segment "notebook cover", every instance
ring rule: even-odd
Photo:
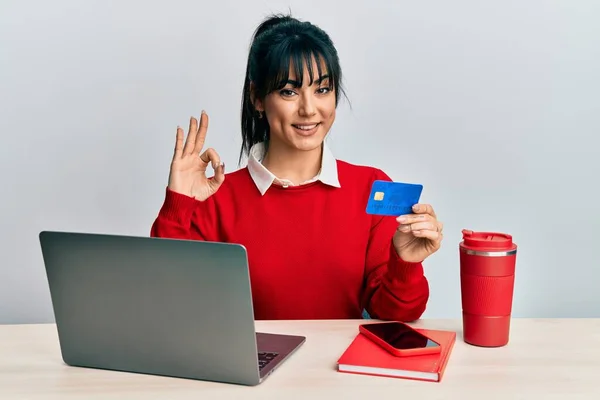
[[[441,353],[430,355],[422,355],[403,357],[399,357],[392,355],[378,345],[374,343],[362,334],[358,334],[350,345],[338,360],[338,371],[342,372],[409,379],[441,382],[445,369],[456,339],[456,332],[438,330],[416,329],[442,345]]]

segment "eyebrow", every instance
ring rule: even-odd
[[[326,75],[322,75],[321,77],[314,80],[313,83],[314,84],[320,85],[322,82],[328,79],[329,79],[329,75],[325,74]],[[290,84],[294,87],[299,87],[300,85],[298,81],[289,79],[284,83],[289,84]]]

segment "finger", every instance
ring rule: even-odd
[[[398,227],[398,230],[402,232],[420,231],[424,230],[428,230],[438,232],[438,224],[435,222],[416,222],[418,223],[407,224],[403,224]]]
[[[414,213],[419,214],[428,214],[434,217],[436,217],[436,215],[433,208],[430,204],[415,204],[412,208]]]
[[[215,171],[215,174],[213,180],[215,184],[219,186],[224,182],[225,178],[225,165],[222,161]]]
[[[398,222],[402,224],[408,224],[426,221],[435,221],[435,217],[432,216],[428,214],[405,214],[407,215],[402,215],[397,218],[396,217],[397,223]]]
[[[184,150],[184,154],[192,154],[194,150],[195,143],[197,132],[197,121],[194,117],[190,117],[190,120],[188,133]]]
[[[412,232],[412,233],[415,237],[429,239],[432,241],[436,242],[440,242],[441,241],[443,237],[443,233],[435,231],[429,230],[417,230]]]
[[[213,169],[216,171],[218,166],[221,164],[220,156],[218,154],[213,148],[209,148],[200,155],[201,160],[206,164],[206,165],[211,164]]]
[[[208,127],[208,116],[204,110],[202,110],[199,127],[198,130],[197,135],[195,139],[195,146],[194,151],[197,155],[201,151],[204,145]]]
[[[184,135],[182,130],[181,127],[177,126],[176,141],[174,152],[174,158],[177,157],[181,157],[181,156],[183,152],[183,146],[184,148],[183,139]]]

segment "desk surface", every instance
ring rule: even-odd
[[[300,334],[307,336],[307,342],[284,364],[260,385],[253,387],[81,368],[68,367],[62,362],[55,325],[0,325],[0,398],[5,399],[155,399],[311,399],[327,398],[388,399],[468,399],[472,398],[489,400],[497,398],[524,399],[540,398],[549,399],[600,399],[600,319],[513,319],[510,342],[506,347],[490,349],[471,346],[462,341],[460,320],[425,320],[417,321],[413,326],[457,331],[457,341],[441,383],[427,382],[340,373],[336,371],[336,361],[358,332],[358,326],[363,320],[339,321],[257,321],[257,330],[265,332]]]

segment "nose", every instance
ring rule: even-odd
[[[316,109],[315,105],[314,100],[311,95],[302,95],[304,96],[300,96],[299,109],[298,111],[300,116],[305,117],[310,117],[316,114]]]

